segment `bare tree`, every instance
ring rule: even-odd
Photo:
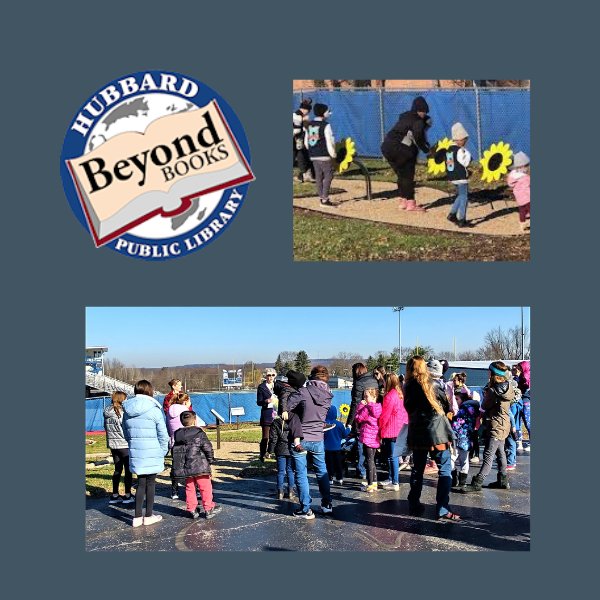
[[[483,360],[499,360],[503,359],[516,360],[521,358],[521,351],[522,339],[520,327],[514,327],[505,331],[500,327],[487,332],[484,338],[484,345],[477,351],[484,356]],[[529,328],[524,328],[525,342],[524,351],[525,359],[529,360],[530,354]]]
[[[347,352],[341,351],[332,357],[330,365],[330,371],[338,376],[345,376],[343,375],[351,376],[352,372],[352,365],[358,362],[363,362],[363,358],[360,354],[353,352]]]

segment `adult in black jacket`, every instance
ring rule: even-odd
[[[273,403],[276,398],[274,390],[274,384],[276,375],[276,371],[271,368],[267,368],[264,375],[265,381],[260,384],[257,389],[257,405],[261,407],[260,424],[262,428],[262,438],[260,444],[260,460],[264,463],[269,437],[269,429],[273,419]]]
[[[415,199],[415,171],[418,154],[420,150],[427,154],[430,150],[430,146],[427,140],[426,130],[431,126],[431,121],[428,115],[429,107],[425,99],[420,96],[414,100],[411,110],[400,115],[399,121],[387,134],[381,147],[383,155],[397,175],[398,183],[398,193],[400,197],[400,207],[410,211],[424,211],[425,209],[417,207]]]
[[[449,422],[442,407],[444,392],[439,385],[434,385],[429,374],[426,362],[418,355],[408,360],[403,390],[405,407],[409,420],[407,444],[413,451],[413,467],[410,480],[411,489],[408,496],[409,508],[414,515],[424,511],[424,505],[420,503],[424,470],[429,452],[439,467],[436,499],[436,513],[438,519],[459,520],[459,516],[449,511],[449,495],[452,483],[451,470],[451,455],[450,446],[454,436]]]
[[[300,170],[297,180],[300,182],[314,182],[315,178],[314,167],[304,143],[305,131],[305,126],[310,120],[308,116],[312,109],[312,98],[305,98],[302,101],[298,110],[293,113],[293,166],[297,165]]]
[[[368,372],[366,366],[362,363],[356,363],[352,366],[353,384],[351,395],[351,402],[346,425],[352,428],[352,436],[357,438],[358,434],[355,422],[355,416],[359,403],[363,400],[366,389],[379,389],[379,383],[372,374]],[[358,446],[359,457],[357,467],[358,473],[362,480],[366,480],[366,468],[364,463],[363,444],[359,443]]]

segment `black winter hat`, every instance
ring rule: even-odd
[[[429,113],[429,107],[424,97],[420,96],[413,101],[412,107],[412,111],[415,112],[422,112]]]
[[[328,105],[318,103],[314,105],[313,112],[316,118],[317,117],[323,117],[327,111],[328,109]]]
[[[298,389],[304,386],[306,379],[305,375],[297,371],[289,370],[286,374],[287,379],[290,386]]]
[[[312,99],[310,98],[304,98],[301,103],[300,106],[301,109],[306,109],[310,111],[312,107]]]

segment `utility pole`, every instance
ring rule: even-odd
[[[398,353],[399,363],[398,370],[400,373],[401,355],[401,311],[403,311],[405,307],[393,307],[393,312],[398,312],[399,316],[399,342]]]

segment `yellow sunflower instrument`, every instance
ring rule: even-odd
[[[490,148],[484,152],[483,158],[479,161],[483,168],[482,180],[487,182],[498,181],[500,177],[508,173],[508,168],[512,163],[513,152],[508,144],[501,141],[500,142],[492,144]]]

